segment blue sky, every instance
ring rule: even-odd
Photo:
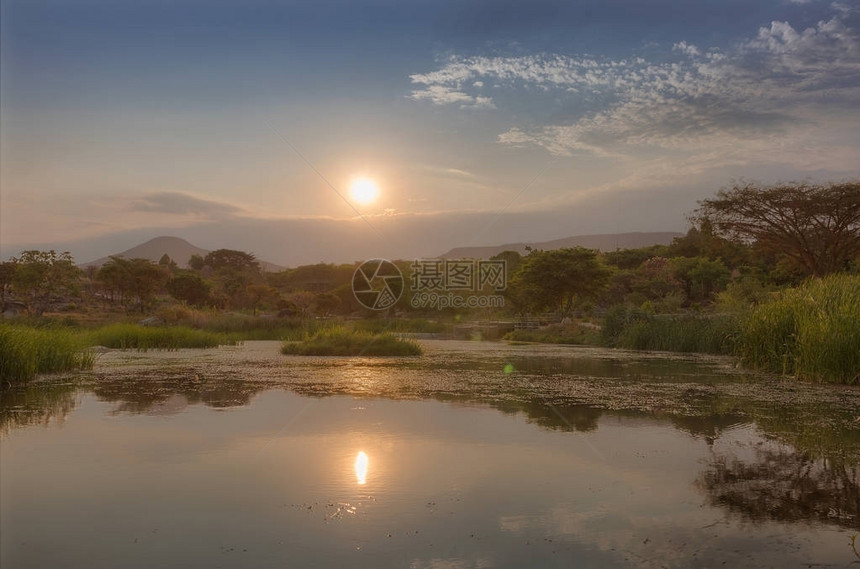
[[[363,256],[414,256],[440,253],[453,246],[550,239],[576,234],[686,229],[685,215],[703,198],[736,179],[825,181],[857,177],[860,156],[860,12],[856,3],[765,1],[406,2],[142,1],[2,1],[2,128],[0,132],[0,253],[6,256],[25,246],[70,248],[82,261],[163,233],[193,238],[199,246],[244,248],[281,263],[354,260]],[[325,180],[347,198],[350,181],[359,176],[375,179],[381,192],[373,204],[347,204]],[[271,243],[290,238],[288,249]],[[357,210],[371,223],[356,223]]]

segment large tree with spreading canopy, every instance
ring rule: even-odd
[[[715,232],[731,239],[750,242],[788,257],[808,275],[820,276],[843,270],[860,255],[860,180],[826,184],[789,183],[766,186],[752,184],[738,185],[718,192],[715,198],[702,201],[692,217],[693,222],[710,224]]]

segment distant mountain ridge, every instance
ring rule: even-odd
[[[182,268],[186,268],[191,257],[196,254],[205,257],[210,251],[196,246],[181,238],[169,236],[159,236],[122,252],[104,257],[82,264],[82,267],[94,266],[99,267],[109,261],[111,256],[116,256],[130,259],[135,258],[143,258],[157,263],[165,253]],[[284,270],[282,266],[257,259],[262,269],[267,272],[274,272]]]
[[[463,247],[454,248],[439,256],[443,259],[462,258],[480,258],[487,259],[504,251],[515,251],[521,254],[527,253],[526,247],[541,250],[551,250],[578,246],[603,251],[612,251],[618,249],[640,248],[655,245],[669,245],[675,237],[682,237],[684,233],[674,232],[632,232],[626,233],[588,235],[578,235],[550,241],[526,243],[512,243],[495,246]]]

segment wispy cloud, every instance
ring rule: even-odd
[[[217,201],[198,197],[182,192],[160,192],[145,195],[132,202],[131,209],[134,211],[198,217],[209,219],[214,219],[242,214],[246,212],[240,207]]]
[[[424,89],[413,91],[410,97],[415,100],[428,100],[436,105],[459,104],[460,108],[487,109],[495,109],[496,106],[491,97],[477,95],[473,96],[459,90],[443,85],[436,84],[429,85]],[[417,80],[413,77],[413,82],[422,82]]]
[[[777,20],[760,28],[757,34],[722,51],[679,41],[658,62],[636,57],[617,59],[546,54],[514,57],[452,56],[437,70],[411,76],[412,82],[424,86],[411,97],[431,100],[435,105],[466,104],[476,100],[483,84],[492,84],[511,96],[533,87],[556,93],[557,98],[576,103],[577,113],[571,122],[515,126],[497,137],[505,145],[537,145],[556,155],[624,156],[652,148],[681,152],[750,149],[750,140],[773,142],[771,137],[820,128],[824,124],[858,122],[857,103],[860,98],[860,33],[855,22],[860,18],[858,9],[834,3],[832,17],[802,30]],[[492,102],[504,110],[502,93]],[[448,94],[433,97],[424,93]]]

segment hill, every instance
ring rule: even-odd
[[[516,251],[522,254],[527,253],[526,247],[542,250],[551,250],[578,246],[605,251],[612,251],[619,249],[637,248],[660,244],[667,245],[671,243],[674,238],[684,236],[680,232],[633,232],[629,233],[586,235],[573,236],[550,241],[526,243],[512,243],[495,246],[467,247],[454,248],[439,256],[439,258],[489,258],[504,251]]]
[[[182,268],[187,267],[188,262],[193,255],[200,255],[205,257],[210,251],[196,246],[181,238],[168,236],[160,236],[122,252],[111,255],[130,259],[135,258],[144,258],[157,263],[165,253]],[[272,272],[284,270],[284,267],[257,259],[263,271]],[[110,260],[110,255],[81,265],[83,267],[93,266],[99,267]]]

